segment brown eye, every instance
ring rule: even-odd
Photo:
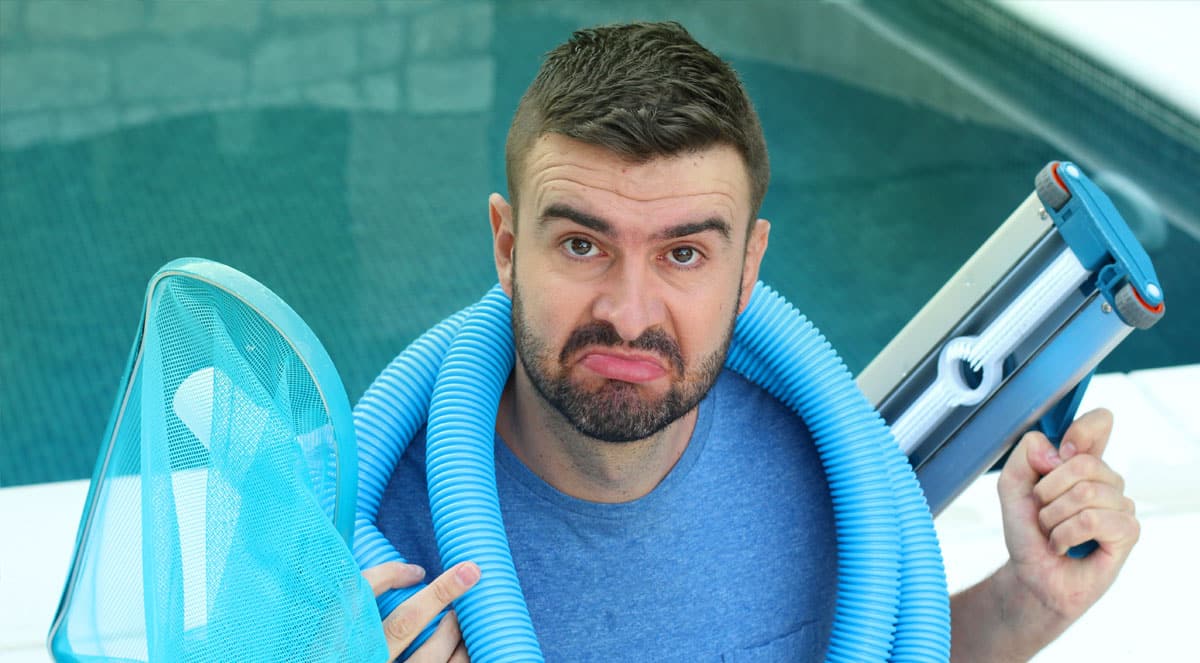
[[[573,255],[579,257],[585,257],[593,255],[597,252],[593,244],[588,240],[581,238],[571,238],[564,242],[565,248]]]
[[[678,265],[685,266],[693,265],[699,258],[698,252],[693,247],[679,247],[671,250],[669,254],[672,262]]]

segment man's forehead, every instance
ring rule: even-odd
[[[548,199],[591,191],[607,193],[634,204],[645,203],[715,205],[726,209],[731,221],[748,222],[750,190],[748,173],[743,160],[734,147],[723,144],[670,156],[653,157],[644,161],[633,161],[605,148],[555,134],[545,134],[536,141],[527,162],[522,198],[533,203],[532,214],[540,214]]]

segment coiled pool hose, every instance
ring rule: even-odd
[[[725,366],[764,388],[805,420],[823,463],[832,497],[838,544],[839,575],[834,626],[826,656],[829,661],[945,661],[949,659],[949,603],[940,551],[929,511],[916,479],[881,418],[858,389],[841,360],[816,328],[770,288],[759,282],[737,323]],[[495,408],[514,361],[510,300],[497,285],[478,303],[442,322],[413,343],[385,369],[354,408],[359,449],[359,488],[354,553],[362,569],[402,558],[374,525],[385,486],[413,435],[427,422],[427,474],[435,533],[445,569],[465,559],[478,563],[484,573],[480,582],[454,604],[473,662],[543,660],[508,548],[496,493],[493,449]],[[378,600],[385,616],[420,587],[389,591]]]

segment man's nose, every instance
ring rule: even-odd
[[[635,340],[646,330],[662,324],[666,316],[666,308],[660,290],[660,284],[656,283],[651,267],[639,261],[621,260],[607,275],[601,292],[593,307],[593,317],[611,323],[623,340],[629,342]]]

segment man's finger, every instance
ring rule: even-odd
[[[1134,514],[1134,503],[1114,486],[1109,484],[1090,481],[1084,481],[1074,485],[1072,488],[1039,511],[1038,518],[1044,532],[1048,532],[1067,519],[1087,509],[1101,509]]]
[[[1124,492],[1124,478],[1097,456],[1090,454],[1081,454],[1072,458],[1039,481],[1034,487],[1034,493],[1042,505],[1047,505],[1066,493],[1079,483],[1086,482],[1104,483],[1112,486],[1120,492]]]
[[[1062,461],[1053,446],[1041,432],[1031,431],[1024,435],[1005,463],[998,481],[998,488],[1002,496],[1008,496],[1028,494],[1042,477],[1060,465]]]
[[[460,643],[447,663],[470,663],[469,655],[466,648],[465,643]]]
[[[384,630],[388,643],[391,657],[395,658],[415,639],[429,622],[444,608],[471,588],[479,580],[481,572],[478,566],[470,562],[462,562],[449,569],[424,588],[397,607],[383,622]]]
[[[432,635],[408,658],[408,663],[443,663],[450,660],[455,651],[462,643],[461,631],[454,612],[449,610],[442,619]]]
[[[1136,517],[1129,513],[1097,509],[1086,509],[1063,522],[1052,530],[1049,537],[1051,545],[1059,555],[1065,554],[1069,548],[1091,540],[1096,540],[1104,548],[1121,556],[1127,553],[1136,542],[1140,535],[1140,525]]]
[[[378,597],[387,590],[408,587],[420,582],[425,577],[425,571],[421,566],[397,562],[389,562],[364,570],[362,574],[372,588],[374,595]]]
[[[1060,453],[1064,461],[1068,460],[1078,453],[1090,454],[1098,457],[1102,456],[1107,445],[1113,427],[1113,415],[1108,409],[1097,409],[1088,412],[1074,421],[1065,433],[1060,445]]]

